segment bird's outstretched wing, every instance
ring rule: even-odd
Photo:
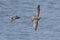
[[[38,20],[34,20],[33,23],[33,27],[36,31],[37,30],[38,24]]]
[[[39,17],[40,11],[40,5],[38,5],[36,9],[36,11],[35,16],[38,17]]]

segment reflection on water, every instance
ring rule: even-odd
[[[0,40],[60,40],[60,0],[0,0]],[[42,17],[40,21],[39,20],[38,30],[35,31],[33,28],[33,23],[32,25],[31,17],[34,15],[35,11],[36,8],[39,3],[41,6],[40,16]],[[20,17],[22,18],[12,21],[11,21],[8,19],[12,16],[16,16],[15,15],[19,16]]]

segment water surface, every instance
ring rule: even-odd
[[[60,0],[0,0],[0,40],[60,40]],[[41,5],[40,16],[42,17],[40,21],[39,22],[38,29],[36,31],[33,29],[33,25],[31,19],[31,18],[34,14],[37,6],[38,4]],[[17,19],[17,20],[11,22],[9,19],[11,16],[15,16],[16,15],[20,17],[21,17],[21,19]]]

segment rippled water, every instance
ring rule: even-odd
[[[0,40],[60,40],[60,0],[0,0]],[[41,5],[40,16],[42,17],[40,21],[39,20],[38,30],[35,31],[33,28],[33,25],[31,21],[31,17],[34,15],[36,8],[39,3]],[[16,16],[14,15],[20,16],[18,17],[22,17],[21,18],[11,22],[9,19],[11,16]]]

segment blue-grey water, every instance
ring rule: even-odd
[[[0,0],[0,40],[60,40],[60,0]],[[35,13],[36,8],[39,3],[41,9],[40,12],[41,20],[39,21],[38,28],[36,31],[33,29],[33,22],[32,24],[31,18]],[[15,20],[11,22],[10,20],[10,16],[11,17],[16,15],[22,18]]]

